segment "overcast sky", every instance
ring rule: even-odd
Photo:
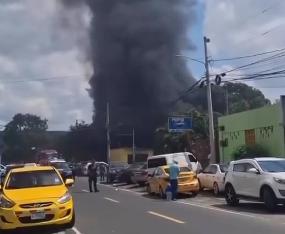
[[[82,8],[82,15],[77,15],[78,11],[69,17],[78,18],[77,30],[72,33],[72,26],[59,9],[58,0],[0,0],[0,113],[0,124],[5,124],[17,113],[31,113],[39,115],[49,120],[49,126],[51,130],[66,130],[77,119],[91,122],[93,108],[91,99],[86,91],[89,87],[88,80],[92,71],[85,55],[86,49],[83,45],[88,45],[88,28],[90,17],[88,9]],[[197,5],[197,18],[196,27],[192,30],[190,35],[196,46],[196,50],[190,52],[193,57],[203,59],[202,38],[204,34],[211,38],[209,49],[212,58],[218,58],[233,57],[263,52],[275,49],[285,48],[284,34],[285,30],[285,0],[199,0],[200,4]],[[262,82],[251,82],[250,84],[262,89],[266,96],[273,100],[284,93],[285,79]],[[251,60],[229,61],[212,64],[212,72],[222,71],[254,61],[255,58]],[[270,67],[284,65],[281,59],[270,64],[260,65],[249,69],[236,72],[232,76],[242,73],[248,73],[263,70],[265,66]],[[203,74],[203,66],[190,63],[193,73],[197,78]],[[32,80],[45,79],[41,81]]]

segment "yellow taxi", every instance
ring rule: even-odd
[[[149,176],[147,184],[147,192],[150,194],[159,194],[161,198],[165,197],[166,190],[170,183],[169,174],[169,166],[163,166],[156,168],[156,169],[153,174]],[[180,173],[178,179],[178,193],[186,193],[190,192],[195,195],[198,193],[199,189],[199,184],[196,173],[192,171],[187,167],[180,167]]]
[[[59,173],[55,168],[48,166],[32,166],[32,165],[10,170],[1,184],[0,191],[0,230],[11,230],[20,228],[55,225],[64,228],[72,228],[75,221],[75,217],[73,201],[72,197],[68,190],[68,186],[70,186],[75,182],[71,179],[63,180]]]

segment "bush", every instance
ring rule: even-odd
[[[261,145],[256,144],[254,145],[244,145],[240,146],[233,152],[233,156],[235,160],[246,158],[252,158],[268,156],[269,155],[268,151],[265,147]]]

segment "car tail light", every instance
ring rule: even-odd
[[[148,175],[148,171],[144,171],[143,170],[142,175],[147,176]]]

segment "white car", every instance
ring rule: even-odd
[[[197,173],[202,169],[200,162],[197,159],[192,153],[186,152],[178,152],[180,153],[163,154],[161,155],[149,156],[147,160],[147,170],[149,175],[152,175],[157,167],[169,165],[176,161],[180,167],[188,167],[193,171]]]
[[[0,164],[0,176],[4,175],[6,170],[6,167],[4,165]]]
[[[201,190],[205,188],[213,190],[215,196],[216,194],[216,197],[219,193],[224,191],[224,183],[225,173],[227,169],[227,165],[219,164],[210,164],[207,168],[201,172],[203,173],[198,174],[198,178]]]
[[[285,204],[285,158],[274,158],[268,157],[264,158],[244,159],[232,162],[231,163],[226,174],[225,181],[225,196],[226,202],[230,205],[238,205],[240,199],[253,199],[264,202],[266,206],[269,210],[274,210],[278,204]]]

